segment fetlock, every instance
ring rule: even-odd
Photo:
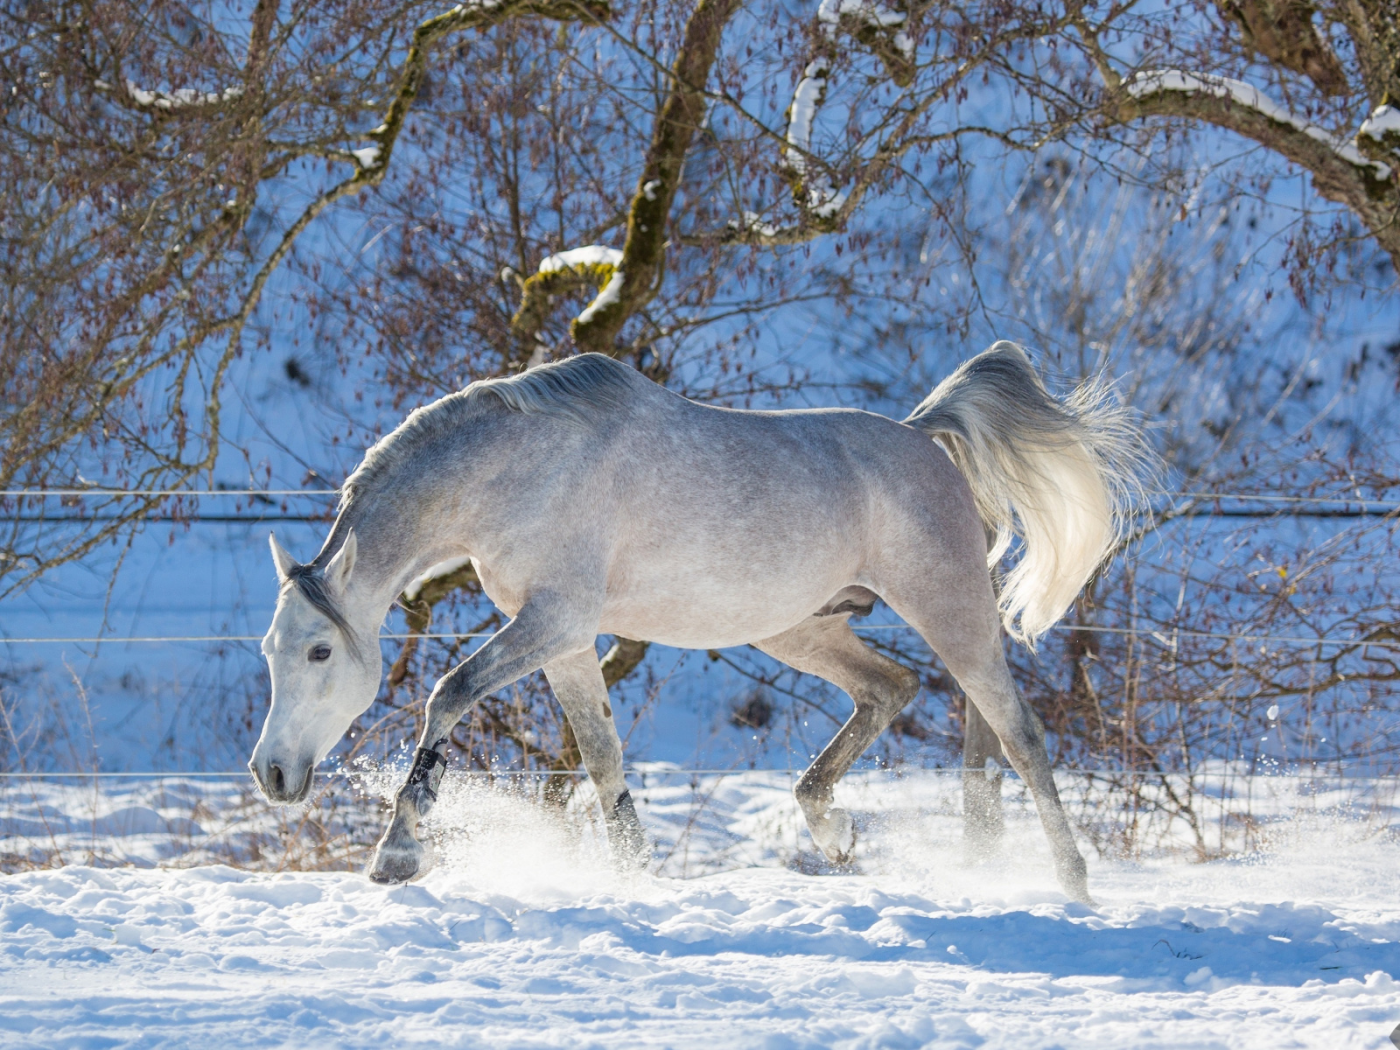
[[[650,857],[650,846],[629,791],[624,791],[617,799],[606,819],[608,838],[615,865],[625,870],[643,869]]]

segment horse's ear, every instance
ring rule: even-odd
[[[275,533],[269,532],[269,539],[270,547],[280,584],[286,581],[297,564],[293,558],[279,543],[275,537]]]
[[[357,548],[357,541],[352,527],[348,532],[345,539],[339,550],[328,563],[325,572],[327,582],[336,592],[343,593],[346,587],[355,563]]]

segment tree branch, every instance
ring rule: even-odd
[[[686,25],[680,50],[671,73],[671,87],[658,118],[631,205],[620,267],[621,277],[608,301],[603,301],[612,284],[571,325],[572,336],[581,350],[616,354],[616,338],[626,320],[655,296],[664,275],[667,222],[691,142],[704,117],[707,99],[704,91],[725,27],[740,6],[740,0],[701,0]]]
[[[1354,145],[1340,141],[1322,129],[1292,117],[1248,85],[1228,78],[1169,71],[1141,72],[1123,82],[1124,97],[1117,103],[1117,118],[1125,123],[1152,117],[1176,117],[1205,122],[1248,138],[1310,172],[1319,195],[1350,208],[1366,225],[1400,270],[1400,197],[1397,193],[1395,158],[1389,164],[1362,154]]]

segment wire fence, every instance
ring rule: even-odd
[[[1084,632],[1138,637],[1172,649],[1182,639],[1195,639],[1268,643],[1304,646],[1400,648],[1400,637],[1366,637],[1290,636],[1190,630],[1169,627],[1141,628],[1075,624],[1057,624],[1051,629],[1060,632]],[[11,644],[127,644],[184,643],[241,643],[262,642],[264,635],[187,635],[122,637],[113,635],[85,636],[0,638],[0,642]],[[384,633],[379,635],[379,640],[466,640],[490,637],[496,632],[427,632],[423,633]],[[852,625],[857,632],[901,631],[915,632],[915,628],[907,624]]]
[[[341,489],[236,489],[226,488],[204,489],[125,489],[92,487],[60,489],[37,488],[0,490],[0,497],[25,498],[61,498],[91,496],[116,497],[166,497],[170,498],[239,497],[327,497],[340,495]],[[1305,504],[1343,506],[1362,506],[1385,510],[1400,510],[1400,502],[1345,496],[1301,496],[1266,493],[1228,493],[1204,491],[1166,491],[1158,495],[1169,499],[1252,501],[1288,504]]]
[[[0,771],[0,780],[118,779],[126,780],[179,779],[252,779],[248,769],[229,771],[93,771]],[[644,767],[625,767],[623,772],[625,776],[643,778],[661,776],[739,776],[752,774],[798,776],[807,772],[807,767],[740,767],[736,768]],[[1211,769],[1197,770],[1164,770],[1112,768],[1054,767],[1055,775],[1150,778],[1175,777],[1228,777],[1246,774]],[[522,777],[588,776],[587,769],[475,769],[449,768],[448,775],[485,778]],[[1248,774],[1252,776],[1369,780],[1400,783],[1400,773],[1385,774],[1366,771],[1329,770],[1325,772],[1295,770]],[[962,776],[965,772],[986,773],[985,767],[966,767],[956,765],[938,767],[906,766],[857,769],[852,772],[869,774],[882,772],[896,778],[915,772],[920,776]],[[406,766],[366,770],[316,770],[315,777],[339,780],[348,780],[390,772],[409,773]],[[1014,768],[1003,766],[995,773],[1011,779],[1020,779]]]
[[[1203,517],[1257,519],[1292,517],[1327,519],[1382,518],[1400,514],[1400,502],[1353,496],[1298,496],[1267,493],[1233,493],[1201,491],[1170,491],[1157,494],[1162,500],[1185,501],[1188,505],[1159,508],[1159,513],[1165,521]],[[218,514],[160,510],[141,511],[134,514],[110,513],[11,514],[11,522],[36,524],[89,523],[109,523],[142,519],[152,521],[173,520],[185,523],[228,524],[302,524],[325,523],[334,515],[333,506],[318,512],[294,513],[285,512]],[[129,498],[201,498],[226,497],[254,499],[272,503],[272,499],[338,497],[341,489],[125,489],[92,487],[59,489],[0,489],[0,498],[30,499]],[[1221,502],[1239,504],[1265,504],[1265,508],[1244,506],[1220,507]],[[1198,503],[1217,504],[1213,507],[1199,507]]]

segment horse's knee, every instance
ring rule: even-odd
[[[902,665],[897,665],[897,672],[894,678],[892,693],[892,703],[896,705],[896,713],[912,702],[917,695],[921,687],[921,681],[919,675],[913,670]]]
[[[1016,751],[1030,753],[1044,753],[1046,749],[1046,730],[1043,722],[1031,706],[1018,696],[1007,733],[998,734],[1009,757]]]
[[[829,809],[834,798],[833,786],[818,778],[810,768],[798,781],[794,788],[794,795],[804,813],[810,816],[823,814]]]
[[[857,706],[871,706],[880,722],[887,723],[900,713],[917,695],[921,687],[921,680],[915,671],[895,663],[888,670],[888,674],[883,675],[879,686],[855,698]]]
[[[457,673],[463,669],[459,667],[441,678],[436,684],[425,705],[425,725],[427,732],[435,738],[426,740],[427,746],[437,747],[444,743],[447,736],[471,705],[470,691],[464,677]]]

